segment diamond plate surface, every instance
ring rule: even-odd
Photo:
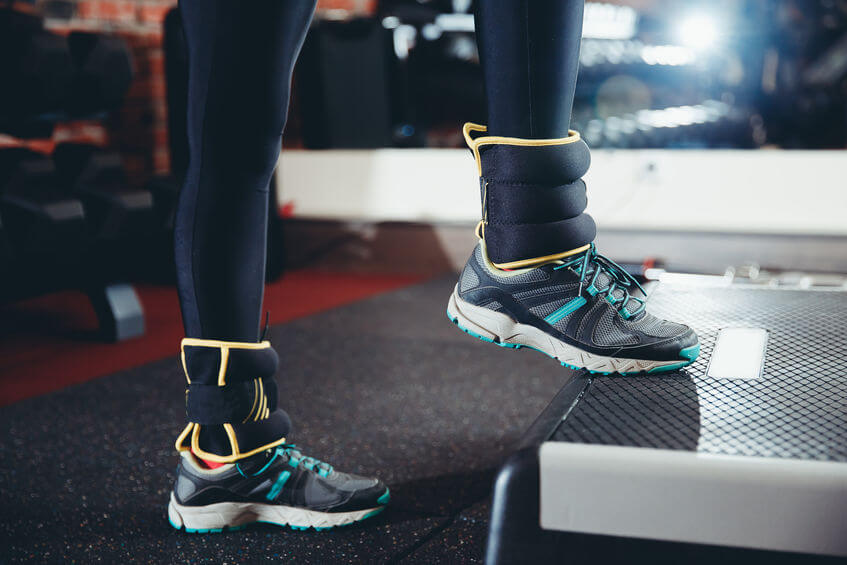
[[[704,453],[840,461],[847,461],[847,293],[832,291],[778,290],[755,288],[678,288],[662,285],[650,300],[649,311],[660,317],[686,323],[697,331],[702,347],[698,360],[686,369],[664,376],[628,377],[592,377],[584,396],[549,438],[555,441],[694,450]],[[730,327],[760,327],[768,330],[769,337],[762,378],[753,380],[712,378],[705,375],[718,330]]]

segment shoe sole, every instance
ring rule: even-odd
[[[247,503],[225,502],[196,507],[180,505],[172,492],[168,508],[169,523],[177,530],[183,530],[188,533],[217,533],[241,530],[254,523],[266,523],[281,526],[287,526],[296,530],[306,530],[313,527],[317,532],[355,523],[377,515],[384,510],[385,506],[349,512],[328,513],[287,506],[256,503]]]
[[[576,370],[583,369],[596,374],[617,374],[628,376],[645,373],[651,374],[675,371],[691,364],[699,353],[699,344],[682,350],[679,355],[690,359],[686,361],[653,361],[602,356],[585,351],[557,339],[534,326],[518,323],[508,315],[468,303],[458,296],[458,288],[455,288],[449,299],[446,316],[461,330],[484,341],[508,348],[518,349],[525,347],[538,351],[558,361],[562,365]]]

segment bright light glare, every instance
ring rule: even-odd
[[[718,25],[715,19],[707,15],[700,14],[698,15],[692,15],[683,20],[679,26],[677,33],[679,41],[687,46],[699,49],[704,49],[712,46],[716,43],[719,34],[718,29]]]

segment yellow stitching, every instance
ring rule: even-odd
[[[221,463],[230,463],[239,459],[242,459],[286,442],[285,437],[257,448],[245,453],[241,453],[237,451],[237,440],[230,424],[222,424],[230,438],[231,444],[234,448],[234,454],[223,456],[203,451],[199,446],[199,434],[201,426],[196,424],[188,424],[193,427],[191,450],[193,454],[205,460]]]
[[[269,416],[269,408],[267,405],[265,409],[265,415],[264,413],[263,419],[267,419]]]
[[[181,433],[179,435],[175,443],[175,446],[178,452],[189,450],[190,448],[182,445],[184,441],[192,429],[194,425],[193,423],[188,423]]]
[[[255,454],[266,450],[286,442],[286,438],[279,439],[247,452],[234,455],[222,456],[206,452],[197,448],[192,447],[192,453],[204,460],[220,463],[231,463],[251,456]]]
[[[488,181],[485,181],[483,187],[483,216],[482,221],[487,224],[488,218],[487,193]]]
[[[218,386],[223,387],[226,383],[225,381],[228,364],[229,352],[229,347],[225,346],[220,347],[220,368],[218,378]]]
[[[229,350],[234,349],[260,350],[271,348],[270,341],[263,341],[259,343],[233,342],[228,342],[217,340],[210,340],[186,337],[181,340],[181,356],[183,367],[188,382],[190,385],[190,378],[188,374],[185,353],[185,346],[210,347],[220,348],[221,352],[221,364],[218,377],[218,386],[225,386],[226,371],[228,362]]]
[[[181,347],[181,354],[180,352],[181,361],[185,376],[188,384],[190,384],[190,379],[188,371],[187,366],[186,356],[184,347]]]
[[[235,342],[231,342],[216,340],[210,340],[195,338],[186,338],[188,337],[182,339],[182,346],[215,347],[227,347],[233,349],[252,349],[254,350],[270,348],[271,346],[270,342],[266,340],[259,343]]]
[[[253,413],[254,409],[255,409],[258,398],[258,386],[256,382],[259,379],[253,379],[254,395],[254,399],[250,410],[246,416],[242,423],[246,423],[247,421]]]
[[[463,127],[463,134],[467,144],[472,151],[476,162],[479,176],[482,176],[481,161],[479,149],[481,146],[494,144],[520,146],[549,146],[570,144],[581,140],[580,133],[574,130],[569,130],[569,136],[564,138],[538,139],[527,139],[511,137],[497,136],[485,136],[474,138],[471,136],[471,132],[487,132],[487,127],[482,125],[470,123],[466,123]]]
[[[472,145],[473,139],[471,136],[471,132],[487,132],[487,126],[468,122],[463,125],[463,135],[466,142],[469,147]]]
[[[231,424],[227,423],[224,423],[223,426],[229,438],[231,446],[232,451],[232,455],[237,456],[239,455],[239,447],[237,437]]]
[[[587,250],[590,248],[590,244],[575,249],[560,253],[539,257],[527,259],[504,263],[491,263],[496,267],[500,269],[510,269],[521,268],[544,263],[578,254]]]
[[[261,379],[257,379],[259,380],[259,386],[260,402],[254,418],[253,419],[254,421],[258,421],[260,417],[264,407],[266,400],[266,396],[264,392],[263,383]]]

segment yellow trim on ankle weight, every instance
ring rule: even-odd
[[[247,415],[241,423],[246,423],[247,421],[252,415],[256,407],[259,397],[259,386],[257,381],[260,381],[260,379],[253,379],[252,384],[253,382],[254,394],[254,399],[252,403],[251,408]]]
[[[185,358],[185,346],[193,346],[215,348],[219,348],[221,357],[218,378],[218,386],[226,386],[226,372],[228,367],[229,351],[233,349],[258,350],[267,349],[271,347],[270,341],[263,341],[258,343],[242,342],[231,342],[216,340],[211,340],[196,338],[191,338],[185,337],[181,342],[181,356],[183,368],[188,382],[190,384],[190,379]]]
[[[491,263],[499,269],[510,269],[523,268],[533,266],[538,266],[542,264],[561,259],[584,252],[590,248],[590,244],[578,248],[563,252],[539,257],[515,261],[503,263]]]
[[[468,146],[472,150],[477,166],[479,176],[482,176],[482,171],[480,154],[479,150],[481,146],[490,145],[537,146],[550,146],[570,144],[579,141],[581,138],[580,133],[574,130],[569,130],[569,136],[564,138],[538,139],[529,139],[499,136],[483,136],[475,138],[472,137],[472,132],[487,132],[487,126],[468,122],[463,125],[463,135]]]
[[[497,263],[491,262],[491,265],[499,269],[515,269],[536,266],[553,261],[584,252],[590,248],[590,243],[581,247],[563,252],[544,256],[503,263]],[[475,235],[484,243],[485,222],[479,221],[475,229]],[[487,257],[487,248],[486,251],[486,259]]]
[[[286,439],[284,437],[251,450],[247,452],[240,453],[236,436],[231,424],[223,424],[225,430],[230,441],[232,453],[229,455],[221,455],[210,453],[199,448],[199,436],[201,425],[190,422],[177,440],[177,451],[185,451],[189,450],[195,455],[205,460],[220,463],[231,463],[279,445],[285,443]],[[190,447],[183,445],[184,440],[190,431],[191,435],[191,443]]]
[[[183,444],[186,438],[192,430],[194,425],[193,423],[188,423],[186,426],[176,439],[175,446],[178,452],[191,450],[189,446],[184,446]]]

